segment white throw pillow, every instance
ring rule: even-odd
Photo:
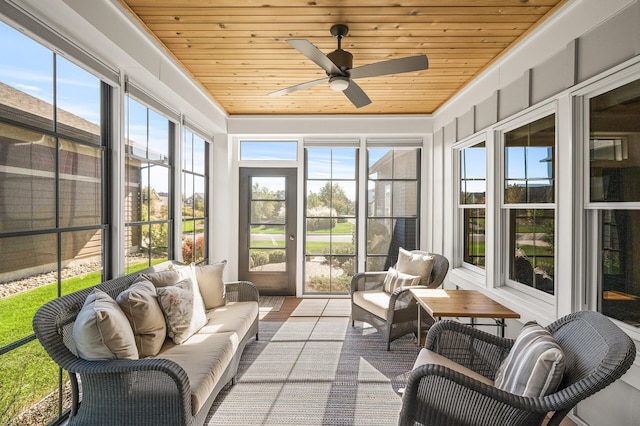
[[[423,253],[411,252],[399,247],[399,252],[398,261],[395,268],[400,272],[407,274],[421,276],[420,285],[428,285],[431,280],[431,274],[435,261],[435,256]]]
[[[158,354],[165,340],[167,334],[165,318],[157,300],[157,296],[156,289],[152,283],[139,275],[137,280],[126,290],[122,292],[117,296],[116,301],[128,319],[134,334],[136,344],[138,351],[140,357],[154,356]]]
[[[206,310],[226,305],[225,285],[224,287],[223,277],[224,267],[228,261],[224,260],[214,264],[200,266],[193,264],[190,266],[193,268],[196,279],[204,304]]]
[[[137,359],[139,358],[133,332],[127,318],[118,305],[107,293],[95,288],[88,296],[77,316],[72,329],[72,335],[76,348],[79,357],[88,360]]]
[[[412,275],[403,273],[398,271],[392,267],[390,267],[386,274],[383,286],[384,291],[389,293],[393,293],[397,288],[402,287],[417,285],[420,281],[421,277],[416,275]]]
[[[565,364],[563,351],[550,333],[544,328],[534,322],[525,324],[515,341],[508,355],[501,364],[497,372],[494,385],[499,389],[515,394],[527,397],[540,397],[555,392],[562,380],[564,372]]]
[[[181,344],[203,327],[207,322],[206,314],[204,308],[203,302],[197,289],[197,285],[192,278],[188,277],[172,286],[160,287],[156,289],[158,296],[158,301],[166,319],[167,327],[167,333],[176,344]]]

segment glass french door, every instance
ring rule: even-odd
[[[293,168],[240,168],[239,209],[239,279],[253,282],[258,288],[261,295],[296,295],[296,231],[297,227],[296,216],[296,201],[297,171]]]

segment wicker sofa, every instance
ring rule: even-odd
[[[254,336],[258,340],[258,290],[251,282],[242,281],[224,283],[227,305],[207,311],[208,324],[181,345],[175,345],[168,337],[157,356],[131,360],[121,359],[96,361],[83,359],[78,356],[72,336],[74,322],[92,288],[86,289],[59,298],[47,303],[38,310],[33,319],[33,328],[38,339],[47,352],[60,367],[69,373],[72,392],[72,403],[69,424],[102,425],[202,425],[218,393],[229,382],[234,383],[240,358],[245,346]],[[103,282],[96,287],[115,299],[135,281],[139,272]],[[164,271],[180,264],[173,262],[165,262],[141,273]]]

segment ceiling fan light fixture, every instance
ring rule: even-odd
[[[335,76],[330,78],[329,82],[330,86],[331,89],[335,91],[343,91],[347,89],[349,85],[349,78],[345,76]]]

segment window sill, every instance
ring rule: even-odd
[[[450,277],[448,282],[462,289],[475,290],[480,291],[490,298],[519,313],[522,317],[517,321],[524,323],[531,321],[535,321],[544,326],[549,324],[557,319],[555,303],[547,303],[537,298],[532,297],[516,289],[509,287],[489,288],[485,285],[486,277],[484,274],[480,274],[467,268],[457,268],[450,271]]]

